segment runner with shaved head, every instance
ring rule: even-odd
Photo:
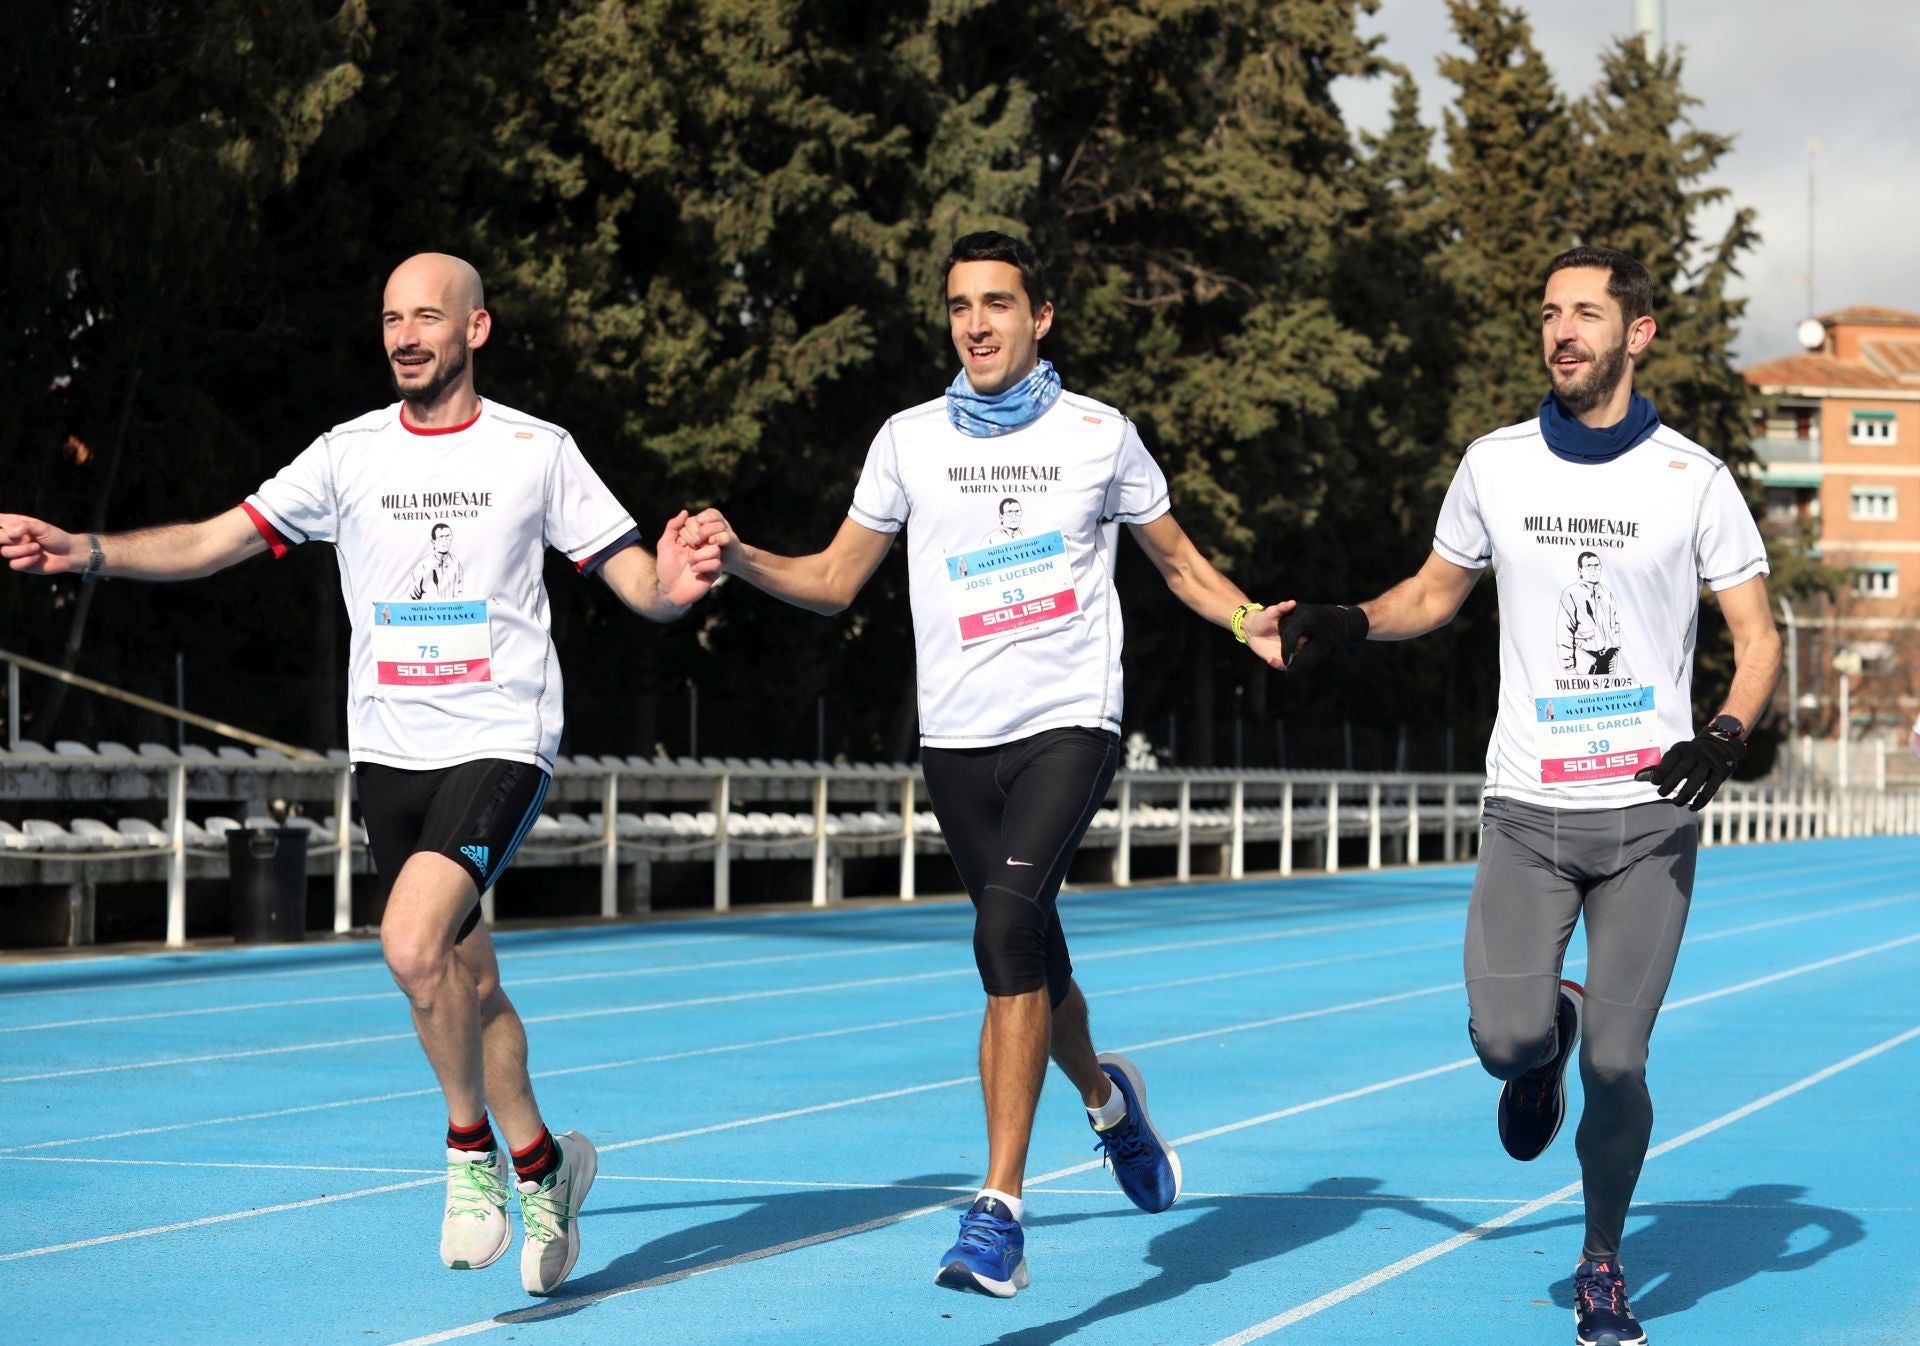
[[[565,429],[478,397],[472,360],[493,329],[479,273],[458,257],[426,252],[406,259],[387,280],[381,314],[384,349],[399,402],[331,429],[243,503],[205,520],[117,534],[72,534],[35,518],[0,512],[0,555],[17,572],[168,581],[203,577],[267,550],[277,557],[308,540],[334,544],[351,625],[349,747],[375,868],[391,884],[380,932],[387,966],[409,1000],[418,1035],[446,1100],[448,1181],[439,1252],[448,1268],[475,1269],[494,1263],[510,1245],[509,1182],[515,1184],[523,1218],[522,1284],[532,1295],[550,1295],[573,1269],[579,1250],[576,1219],[598,1167],[594,1147],[577,1132],[550,1133],[532,1094],[523,1024],[504,992],[480,904],[539,815],[562,732],[562,687],[542,575],[544,548],[552,544],[646,618],[670,622],[705,594],[719,570],[718,548],[683,544],[679,514],[649,554],[631,517],[597,477]]]

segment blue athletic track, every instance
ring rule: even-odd
[[[1496,1091],[1467,1044],[1459,946],[1472,869],[1454,867],[1067,894],[1062,907],[1101,1048],[1129,1052],[1148,1078],[1156,1124],[1180,1146],[1187,1191],[1165,1215],[1136,1212],[1097,1166],[1079,1101],[1055,1074],[1041,1103],[1027,1190],[1031,1288],[1009,1302],[940,1291],[931,1277],[986,1158],[974,1063],[980,1004],[963,901],[502,934],[503,976],[529,1026],[537,1087],[550,1125],[586,1132],[602,1151],[576,1273],[553,1301],[522,1294],[515,1250],[486,1271],[448,1272],[437,1261],[443,1110],[405,1009],[370,941],[20,963],[0,967],[1,1340],[11,1343],[684,1343],[1302,1343],[1568,1343],[1581,1222],[1572,1123],[1538,1162],[1507,1160],[1493,1131]],[[1622,1253],[1637,1307],[1654,1343],[1910,1343],[1920,1339],[1920,841],[1864,838],[1708,849],[1678,971],[1653,1041],[1654,1141]]]

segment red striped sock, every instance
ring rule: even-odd
[[[559,1167],[560,1155],[549,1131],[544,1126],[539,1137],[523,1150],[512,1151],[512,1159],[517,1178],[522,1182],[541,1183]]]
[[[469,1126],[461,1126],[450,1119],[447,1132],[447,1148],[452,1149],[483,1152],[500,1148],[484,1111],[478,1121]]]

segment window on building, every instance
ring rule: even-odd
[[[1896,424],[1894,412],[1885,411],[1855,411],[1850,414],[1849,442],[1857,444],[1891,444],[1896,442]]]
[[[1854,486],[1850,494],[1850,514],[1852,519],[1882,521],[1897,519],[1897,490],[1888,486]]]
[[[1898,568],[1890,565],[1870,565],[1857,568],[1854,573],[1853,589],[1855,594],[1862,597],[1889,598],[1898,596]]]

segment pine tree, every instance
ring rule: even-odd
[[[1500,0],[1448,0],[1456,35],[1470,54],[1442,58],[1440,69],[1460,90],[1444,118],[1449,160],[1443,183],[1455,237],[1442,258],[1442,275],[1460,302],[1461,349],[1447,433],[1456,453],[1486,431],[1533,417],[1546,386],[1537,327],[1542,272],[1550,258],[1574,242],[1577,224],[1570,214],[1575,177],[1573,120],[1542,56],[1533,44],[1524,13]]]
[[[1738,209],[1718,240],[1705,247],[1697,231],[1699,214],[1728,198],[1726,187],[1705,185],[1733,141],[1691,125],[1688,110],[1699,103],[1682,89],[1682,58],[1665,50],[1650,56],[1641,37],[1625,38],[1603,56],[1601,81],[1574,109],[1582,151],[1577,227],[1582,241],[1615,248],[1641,261],[1653,276],[1658,336],[1636,374],[1636,388],[1651,397],[1668,421],[1729,462],[1744,467],[1752,462],[1747,384],[1733,364],[1732,345],[1745,301],[1728,295],[1740,258],[1757,243],[1752,209]]]

